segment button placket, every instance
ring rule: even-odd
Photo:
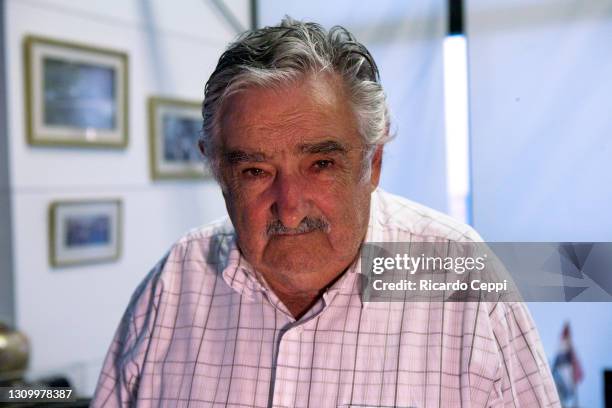
[[[272,378],[274,392],[271,406],[276,407],[284,407],[293,406],[294,402],[294,397],[298,389],[300,360],[300,354],[291,351],[291,341],[299,342],[303,331],[303,324],[297,324],[293,323],[291,327],[279,333],[278,350],[274,372],[275,370],[274,378]]]

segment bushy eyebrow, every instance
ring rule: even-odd
[[[230,164],[234,165],[247,162],[264,162],[266,159],[266,155],[262,152],[248,152],[240,150],[233,150],[223,154],[225,161]]]
[[[338,153],[345,154],[348,152],[348,148],[340,142],[331,140],[321,142],[309,144],[301,144],[297,147],[299,152],[305,154],[313,154]]]
[[[321,142],[301,144],[297,146],[297,152],[301,154],[315,154],[336,153],[345,154],[348,152],[348,148],[340,142],[331,140]],[[268,157],[265,153],[258,151],[251,152],[242,150],[231,150],[224,153],[223,156],[225,162],[231,165],[235,165],[243,163],[259,163],[267,161]]]

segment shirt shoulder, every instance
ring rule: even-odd
[[[174,243],[169,250],[157,263],[145,277],[133,295],[126,312],[128,320],[142,316],[147,316],[160,324],[156,316],[159,306],[163,302],[170,304],[178,304],[181,296],[185,293],[205,295],[212,291],[216,281],[227,264],[230,251],[234,250],[235,233],[229,219],[223,219],[207,225],[192,229]],[[172,326],[172,321],[162,322],[161,324]],[[133,327],[142,326],[137,324]]]
[[[192,322],[197,312],[193,302],[180,302],[183,295],[206,297],[213,293],[216,286],[219,292],[227,291],[225,285],[217,285],[219,274],[228,258],[223,255],[233,248],[234,235],[231,223],[226,219],[190,231],[177,241],[144,278],[133,294],[125,311],[107,354],[92,403],[93,407],[127,404],[137,398],[139,378],[148,352],[151,340],[160,335],[155,333],[185,322]],[[159,313],[161,307],[165,312]]]
[[[171,247],[163,262],[163,267],[159,268],[164,282],[170,286],[177,284],[176,280],[182,281],[189,274],[206,275],[219,275],[227,265],[230,255],[236,247],[236,237],[234,229],[229,218],[224,218],[212,223],[192,229],[176,241]]]
[[[226,237],[232,237],[235,233],[234,229],[229,217],[225,217],[207,224],[191,229],[175,242],[173,248],[176,247],[185,246],[195,242],[199,243],[208,242]]]
[[[477,232],[470,226],[443,213],[403,197],[386,192],[379,188],[372,194],[374,212],[372,221],[376,224],[375,228],[380,228],[385,236],[385,240],[405,240],[407,235],[425,240],[440,241],[473,242],[482,242],[483,240]]]
[[[145,304],[149,303],[147,292],[157,293],[158,297],[179,296],[182,291],[188,291],[200,286],[202,279],[209,280],[222,271],[228,261],[230,251],[235,248],[235,235],[231,222],[227,219],[222,219],[209,224],[192,229],[176,241],[145,277],[133,295],[128,311],[138,303]]]

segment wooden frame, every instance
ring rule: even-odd
[[[122,202],[118,199],[94,199],[90,200],[77,200],[55,201],[49,205],[49,261],[52,266],[56,267],[112,261],[119,259],[121,253],[122,237]]]
[[[204,160],[199,152],[197,144],[201,129],[201,102],[158,97],[150,97],[148,103],[149,121],[150,157],[150,170],[151,178],[155,180],[166,179],[203,179],[211,174],[205,169]],[[169,134],[174,128],[179,134]]]
[[[24,42],[24,68],[27,140],[30,145],[46,145],[96,147],[100,146],[122,148],[128,144],[128,56],[123,52],[34,36],[27,36]]]

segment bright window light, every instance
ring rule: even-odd
[[[470,223],[470,211],[469,207],[470,189],[469,154],[468,96],[467,75],[467,54],[465,37],[460,34],[446,37],[443,48],[444,56],[444,84],[445,118],[446,156],[448,207],[451,216],[464,222]]]

